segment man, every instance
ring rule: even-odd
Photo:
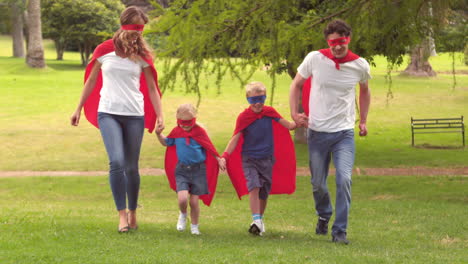
[[[351,33],[351,27],[341,20],[334,20],[327,25],[324,32],[329,48],[309,53],[299,67],[296,75],[290,87],[290,106],[292,119],[299,125],[308,127],[309,164],[312,177],[313,192],[316,211],[319,217],[316,229],[317,234],[325,236],[328,232],[328,223],[333,211],[327,186],[327,180],[330,162],[332,158],[336,171],[336,188],[335,221],[332,227],[332,242],[348,244],[346,234],[351,197],[351,178],[354,162],[355,151],[354,136],[355,114],[355,87],[359,82],[359,103],[360,113],[359,132],[360,136],[367,136],[366,122],[370,103],[370,91],[368,85],[368,79],[370,79],[370,67],[366,60],[354,54],[348,49]],[[309,109],[308,117],[305,113],[298,113],[298,106],[301,89],[308,77],[312,77],[312,85],[309,95],[302,96],[309,99],[305,108]]]

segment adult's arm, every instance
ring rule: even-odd
[[[77,107],[75,111],[70,118],[71,124],[71,125],[76,126],[78,126],[80,119],[82,109],[87,99],[92,92],[96,83],[99,73],[102,64],[98,61],[96,60],[94,64],[90,74],[86,82],[85,83],[80,100]]]
[[[359,83],[360,88],[359,93],[359,100],[360,116],[359,131],[360,129],[359,135],[362,136],[366,136],[368,131],[366,125],[367,121],[367,117],[370,105],[371,97],[370,89],[368,84],[368,80],[364,83]]]
[[[156,85],[154,79],[153,73],[150,67],[144,67],[143,70],[145,76],[146,82],[147,80],[148,93],[151,102],[154,108],[154,110],[157,116],[156,127],[158,127],[162,129],[160,130],[164,129],[164,122],[162,108],[161,98],[158,92],[157,91]]]
[[[297,73],[290,86],[290,97],[289,99],[291,116],[294,121],[297,125],[298,127],[301,126],[307,127],[308,120],[307,116],[303,113],[299,113],[298,109],[300,96],[301,96],[301,89],[304,84],[306,80],[298,73]]]

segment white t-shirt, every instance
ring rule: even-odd
[[[135,62],[127,58],[123,58],[116,55],[115,52],[111,52],[102,56],[97,59],[102,65],[101,67],[103,80],[103,85],[100,92],[100,99],[98,111],[112,114],[132,116],[144,116],[144,104],[143,95],[140,91],[140,76],[143,68],[149,66],[149,64],[142,60]]]
[[[335,68],[335,62],[325,56],[318,51],[313,51],[308,54],[302,63],[298,68],[298,73],[305,79],[312,77],[312,85],[309,102],[309,128],[315,131],[324,132],[335,132],[348,129],[353,129],[355,124],[355,87],[358,82],[364,83],[371,78],[370,73],[370,68],[368,62],[362,58],[341,64],[339,70]]]

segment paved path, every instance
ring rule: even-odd
[[[468,167],[452,168],[419,167],[412,167],[408,168],[356,168],[353,175],[393,176],[404,176],[408,175],[427,176],[438,176],[442,175],[455,176],[468,176]],[[108,175],[108,171],[0,171],[0,178],[11,177],[47,176],[97,176]],[[141,175],[164,175],[165,173],[163,169],[155,168],[144,168],[139,170]],[[297,175],[306,176],[310,175],[309,169],[305,167],[301,167],[297,169]],[[331,169],[330,174],[334,174],[335,173],[334,169]]]

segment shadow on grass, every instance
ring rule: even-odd
[[[83,66],[79,63],[75,61],[63,61],[51,60],[47,60],[46,62],[47,66],[55,70],[60,71],[84,71],[85,67]]]
[[[422,145],[417,145],[413,146],[416,148],[423,149],[463,149],[466,147],[462,146],[454,146],[438,145],[424,144],[420,144]]]

